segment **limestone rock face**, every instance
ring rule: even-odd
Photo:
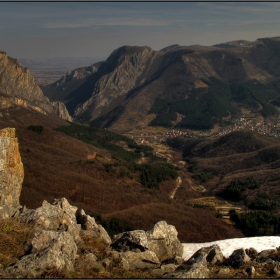
[[[54,113],[60,117],[61,118],[72,122],[73,119],[72,118],[69,114],[67,109],[64,104],[65,103],[63,103],[59,101],[55,101],[57,102],[52,102]]]
[[[91,75],[97,71],[98,67],[96,67],[93,63],[92,65],[84,67],[81,67],[68,72],[59,79],[56,83],[57,87],[59,85],[63,85],[68,82],[74,79],[81,80],[79,79],[83,79]]]
[[[35,82],[33,76],[27,68],[23,68],[19,60],[11,58],[4,52],[0,52],[0,91],[9,96],[14,98],[14,102],[20,105],[34,109],[42,113],[48,113],[52,111],[52,106],[47,98],[43,94],[39,87]]]
[[[77,247],[72,236],[66,232],[42,231],[35,236],[32,241],[32,249],[30,254],[25,256],[14,265],[10,267],[5,270],[5,276],[15,278],[36,278],[41,276],[47,271],[55,270],[56,271],[73,270],[73,266],[75,259],[77,251]]]
[[[14,105],[22,106],[39,112],[45,114],[55,113],[59,116],[70,121],[69,116],[67,109],[60,104],[52,104],[49,100],[43,93],[39,86],[35,83],[34,78],[30,72],[27,68],[23,68],[19,60],[10,57],[4,52],[0,52],[0,102],[1,108],[8,108]]]
[[[0,131],[0,206],[6,205],[7,206],[18,206],[21,192],[24,173],[23,165],[21,161],[21,157],[19,151],[19,147],[18,140],[15,136],[15,128],[6,128],[1,130]]]
[[[144,83],[145,79],[144,73],[148,72],[151,62],[155,55],[155,51],[148,47],[131,47],[123,46],[112,53],[107,60],[104,69],[99,69],[100,72],[104,70],[104,75],[98,80],[94,87],[91,97],[85,102],[77,107],[74,114],[74,118],[86,112],[91,115],[91,119],[101,116],[105,112],[111,110],[112,103],[120,104],[120,101],[125,99],[128,92],[138,86]]]

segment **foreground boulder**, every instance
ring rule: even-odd
[[[168,273],[163,276],[163,278],[209,278],[209,270],[207,266],[208,262],[213,264],[222,262],[224,258],[220,249],[218,245],[213,245],[209,247],[204,247],[199,250],[195,253],[193,255],[188,261],[184,262],[179,266],[177,268],[174,272]]]
[[[130,231],[119,234],[114,236],[112,245],[112,248],[118,251],[123,251],[123,252],[136,250],[143,251],[148,250],[148,244],[147,237],[145,231],[141,230],[133,230],[135,231]]]
[[[77,251],[77,247],[72,236],[66,232],[42,231],[35,236],[32,241],[30,254],[25,256],[14,265],[10,267],[5,270],[5,276],[13,278],[32,278],[41,277],[47,272],[55,271],[61,272],[69,270],[73,270],[73,267]]]
[[[245,264],[246,263],[250,262],[251,259],[250,258],[246,253],[244,249],[242,248],[243,249],[238,249],[233,252],[225,262],[225,265],[229,265],[233,267],[234,268],[239,268]]]
[[[177,237],[178,233],[176,229],[173,225],[169,225],[164,221],[160,221],[154,225],[154,227],[146,231],[148,245],[148,249],[155,252],[161,262],[179,256],[181,257],[183,253],[183,246]]]
[[[140,230],[125,232],[121,234],[114,236],[113,242],[111,246],[115,250],[124,252],[129,251],[138,250],[142,252],[148,250],[154,252],[158,258],[159,262],[163,262],[167,260],[176,258],[177,257],[182,257],[183,250],[183,246],[177,237],[178,233],[173,225],[169,225],[164,221],[160,221],[152,228],[146,231]]]

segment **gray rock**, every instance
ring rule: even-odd
[[[4,52],[0,52],[0,71],[1,75],[0,92],[6,96],[0,96],[0,104],[6,108],[10,107],[15,105],[31,109],[44,114],[52,114],[56,111],[51,103],[47,97],[43,93],[39,86],[35,83],[34,78],[30,72],[27,68],[23,68],[19,60],[10,57]],[[59,110],[58,112],[59,116],[63,115]]]
[[[255,249],[251,247],[252,248],[246,249],[245,250],[246,254],[252,259],[256,257],[258,254],[258,253]]]
[[[150,47],[142,47],[137,51],[125,55],[126,50],[128,47],[124,46],[114,51],[109,57],[106,62],[106,67],[109,71],[108,74],[102,76],[95,84],[91,97],[83,103],[78,104],[75,110],[74,117],[77,118],[88,111],[91,120],[96,118],[102,116],[103,112],[109,109],[110,105],[108,104],[114,104],[114,107],[109,110],[111,110],[117,107],[130,90],[131,91],[139,81],[140,76],[143,84],[145,77],[143,74],[144,69],[147,69],[147,62],[148,65],[155,53]]]
[[[254,266],[251,266],[247,268],[246,271],[246,272],[250,278],[254,278],[256,273]]]
[[[183,246],[180,242],[177,237],[178,234],[174,226],[168,224],[164,221],[160,221],[152,228],[146,231],[140,230],[130,231],[119,234],[114,237],[112,242],[111,247],[116,250],[125,252],[126,251],[142,252],[146,250],[153,251],[157,256],[160,262],[161,262],[178,257],[182,257],[183,250]]]
[[[199,250],[195,253],[193,255],[188,261],[184,262],[179,266],[177,268],[174,272],[168,273],[163,275],[163,278],[209,278],[209,270],[207,266],[207,261],[206,259],[210,252],[218,248],[217,244],[212,246],[208,247],[204,247]]]
[[[73,266],[75,259],[77,251],[77,247],[72,236],[66,232],[43,231],[35,236],[32,241],[32,245],[31,253],[25,256],[14,265],[6,269],[5,273],[7,277],[18,278],[34,278],[41,277],[47,271],[53,270],[58,271],[73,270]]]
[[[218,275],[224,277],[229,275],[230,273],[230,268],[226,267],[223,267],[219,269]]]
[[[127,261],[130,269],[150,269],[154,268],[159,267],[160,263],[160,262],[155,253],[151,251],[148,250],[143,252],[137,252],[139,253],[129,251],[123,252],[120,253],[121,257]]]
[[[225,265],[229,265],[233,267],[234,268],[239,268],[251,260],[249,256],[248,256],[243,248],[242,249],[238,249],[234,251],[224,263]]]
[[[92,253],[87,253],[89,254],[84,254],[83,258],[84,260],[84,262],[88,263],[92,263],[90,264],[97,262],[97,257]]]
[[[0,206],[0,219],[6,219],[12,217],[16,217],[20,214],[22,207],[23,206],[13,206],[3,205],[5,206]]]
[[[107,270],[108,270],[111,264],[111,260],[107,258],[106,258],[102,260],[101,263],[103,267]]]
[[[148,245],[148,249],[155,252],[161,262],[162,262],[168,259],[174,258],[177,256],[181,257],[183,253],[183,246],[177,237],[178,233],[176,229],[173,225],[169,225],[164,221],[160,221],[154,225],[154,227],[146,231]]]
[[[118,251],[131,251],[137,249],[141,251],[149,250],[148,249],[148,244],[147,237],[145,231],[141,230],[133,230],[135,231],[130,231],[126,232],[116,235],[113,237],[113,241],[111,245],[111,247]]]
[[[260,262],[266,262],[269,257],[270,259],[270,255],[275,253],[278,251],[275,249],[267,249],[269,250],[264,250],[257,254],[256,258],[255,256],[255,261]]]
[[[171,264],[161,265],[161,267],[159,268],[153,269],[152,272],[156,277],[160,277],[164,275],[165,273],[169,273],[175,271],[175,270],[177,266],[173,264],[169,263]]]
[[[66,198],[59,199],[55,199],[52,205],[46,201],[42,201],[42,206],[34,210],[28,210],[23,213],[19,215],[19,219],[23,222],[29,223],[35,225],[35,228],[41,230],[61,230],[66,231],[74,236],[74,238],[78,237],[81,229],[81,225],[77,225],[76,216],[77,207],[70,205]]]
[[[224,257],[219,246],[215,244],[216,245],[211,246],[210,249],[210,250],[206,258],[207,262],[211,264],[219,264],[223,262],[224,258]]]
[[[70,116],[68,111],[64,103],[63,103],[59,101],[54,101],[56,102],[51,102],[51,103],[53,106],[53,112],[62,119],[64,119],[71,122],[73,121],[72,117]]]
[[[113,242],[112,241],[106,230],[100,225],[96,223],[94,218],[86,214],[83,209],[78,209],[80,210],[76,211],[76,215],[77,223],[81,224],[81,228],[86,232],[81,233],[84,234],[91,234],[99,238],[105,242],[105,244],[109,245]]]
[[[174,258],[174,264],[178,266],[182,264],[184,261],[185,260],[181,257],[177,256]]]

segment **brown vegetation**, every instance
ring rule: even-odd
[[[20,151],[24,167],[25,176],[20,201],[21,205],[25,205],[29,208],[35,208],[40,206],[43,200],[52,202],[54,198],[66,197],[70,203],[82,208],[89,214],[100,214],[105,217],[113,216],[127,220],[136,229],[142,229],[146,230],[160,220],[165,220],[176,227],[181,242],[203,242],[232,237],[238,237],[242,236],[240,232],[216,218],[215,214],[204,210],[185,207],[186,199],[200,195],[190,189],[184,181],[185,172],[179,172],[183,182],[174,199],[170,200],[169,196],[175,186],[175,182],[170,179],[160,184],[159,190],[145,188],[140,182],[140,174],[131,172],[131,178],[111,174],[106,171],[103,163],[115,163],[107,151],[98,148],[75,139],[53,129],[62,125],[67,125],[67,122],[55,117],[43,115],[23,108],[8,111],[2,111],[3,115],[0,119],[0,128],[8,127],[15,127],[19,143]],[[26,129],[29,125],[43,126],[44,128],[41,134]],[[87,158],[95,153],[101,155],[89,160]]]
[[[24,255],[25,252],[30,244],[31,240],[34,236],[34,231],[32,226],[22,223],[21,223],[14,218],[10,218],[4,220],[0,219],[0,262],[4,268],[9,266],[17,261],[19,257]]]
[[[248,204],[254,200],[257,195],[267,196],[272,199],[280,198],[280,193],[277,186],[280,182],[279,170],[280,166],[280,142],[279,138],[263,135],[253,132],[238,131],[219,138],[191,139],[170,139],[169,143],[173,148],[178,147],[182,152],[184,158],[188,163],[185,167],[190,171],[187,176],[194,176],[194,174],[211,174],[213,178],[202,184],[207,190],[206,195],[214,195],[223,189],[233,181],[241,179],[252,178],[260,183],[260,187],[253,190],[249,190],[244,193],[247,198],[246,203]]]

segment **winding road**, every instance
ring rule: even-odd
[[[172,198],[173,200],[176,193],[182,182],[182,181],[181,177],[179,177],[176,179],[177,183],[177,184],[172,193],[170,196],[171,200]]]

